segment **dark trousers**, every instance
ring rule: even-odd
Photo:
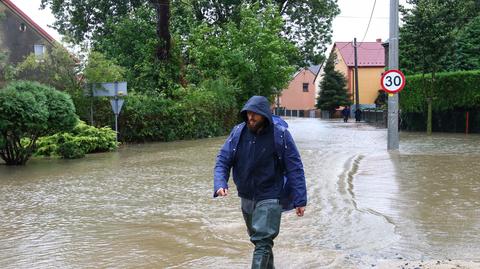
[[[274,244],[273,240],[279,233],[282,210],[278,199],[269,199],[256,202],[254,201],[242,198],[242,212],[247,227],[247,231],[250,237],[250,241],[255,245],[251,269],[274,269],[274,260],[272,248]]]

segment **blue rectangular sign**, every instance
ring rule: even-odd
[[[109,97],[118,96],[126,96],[127,94],[127,82],[118,82],[114,83],[98,83],[92,84],[92,90],[93,96],[98,97],[105,96]]]

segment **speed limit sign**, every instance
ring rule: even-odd
[[[399,70],[389,70],[384,73],[381,78],[381,85],[384,91],[385,91],[392,94],[400,92],[404,87],[406,82],[404,74]]]

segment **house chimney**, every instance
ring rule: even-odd
[[[382,39],[381,38],[377,38],[376,41],[378,43],[382,43]]]

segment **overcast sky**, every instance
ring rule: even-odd
[[[362,41],[365,33],[375,0],[338,0],[338,4],[341,10],[341,14],[334,19],[333,26],[333,41],[352,41],[355,36],[358,42]],[[364,41],[374,41],[378,38],[387,39],[389,35],[388,19],[389,15],[389,6],[390,0],[376,0],[376,4],[371,23],[367,34]],[[14,3],[57,40],[60,41],[61,37],[56,31],[49,27],[54,21],[53,15],[47,10],[39,10],[41,0],[10,0]],[[407,0],[400,0],[400,4],[405,4]]]

